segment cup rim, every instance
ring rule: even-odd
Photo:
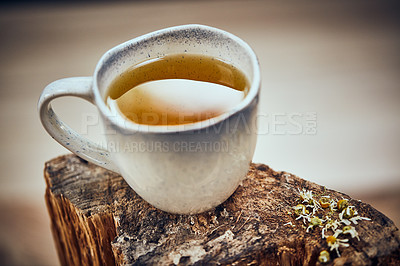
[[[105,53],[103,55],[96,66],[93,78],[93,89],[94,99],[97,107],[103,116],[111,126],[123,129],[125,131],[139,132],[156,133],[167,133],[191,131],[203,129],[217,124],[240,112],[252,103],[259,93],[261,83],[260,76],[260,70],[257,57],[253,50],[245,41],[233,34],[217,28],[198,24],[189,24],[170,27],[151,32],[122,43],[112,48]],[[154,125],[138,124],[124,118],[119,119],[112,115],[111,111],[106,105],[102,97],[98,88],[98,84],[97,75],[107,59],[121,51],[128,46],[150,38],[161,36],[174,31],[192,30],[197,29],[222,34],[231,39],[242,47],[248,52],[253,70],[252,82],[248,92],[243,100],[228,111],[211,118],[197,122],[177,125]]]

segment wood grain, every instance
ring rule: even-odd
[[[282,265],[316,264],[320,250],[327,249],[326,241],[321,238],[321,227],[307,233],[301,220],[295,220],[291,210],[299,202],[298,189],[312,190],[316,194],[328,193],[331,197],[347,199],[358,211],[360,216],[371,218],[371,221],[360,221],[357,230],[361,240],[350,239],[350,247],[341,250],[341,258],[331,251],[331,263],[338,264],[351,263],[355,265],[382,264],[395,264],[400,262],[400,242],[399,231],[390,219],[367,204],[351,198],[347,195],[328,189],[285,172],[277,172],[263,164],[252,164],[246,177],[236,191],[227,201],[211,211],[196,215],[174,215],[157,210],[139,197],[125,182],[121,176],[82,160],[73,155],[65,155],[52,160],[46,163],[45,176],[47,185],[46,200],[52,222],[52,229],[62,265],[93,265],[152,264],[179,264],[183,265],[202,264],[241,264]],[[284,225],[291,221],[295,226]]]

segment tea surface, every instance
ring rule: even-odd
[[[201,55],[178,54],[146,61],[131,68],[115,79],[109,88],[106,101],[109,109],[138,124],[159,125],[174,125],[191,123],[211,118],[219,115],[234,107],[244,98],[249,86],[246,76],[238,69],[218,59]]]

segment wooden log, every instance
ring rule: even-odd
[[[62,265],[94,265],[153,264],[171,265],[216,264],[305,265],[320,264],[319,255],[321,250],[328,250],[331,258],[327,264],[380,265],[400,265],[400,233],[392,221],[384,215],[367,204],[285,172],[277,172],[263,164],[251,164],[247,176],[232,196],[225,202],[211,211],[196,215],[176,215],[163,212],[153,207],[139,197],[119,175],[87,162],[73,155],[67,155],[53,159],[45,164],[45,178],[47,186],[45,198],[51,220],[53,234],[59,257]],[[357,230],[360,241],[347,235],[349,247],[339,247],[340,256],[328,246],[326,239],[321,237],[322,227],[316,226],[307,231],[308,223],[298,218],[293,207],[303,202],[299,198],[299,188],[312,191],[315,199],[328,195],[333,199],[347,199],[361,217],[367,217],[372,220],[359,220],[357,225],[352,223]],[[317,212],[327,212],[324,208]],[[328,230],[327,235],[334,233]]]

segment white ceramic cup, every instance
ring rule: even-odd
[[[84,159],[110,170],[121,174],[128,184],[144,199],[155,207],[168,212],[186,214],[198,213],[211,209],[226,200],[235,190],[246,174],[253,156],[257,137],[256,126],[256,119],[260,81],[259,65],[255,54],[246,42],[231,34],[215,28],[201,25],[184,25],[164,29],[136,38],[115,47],[104,54],[98,63],[92,77],[75,77],[58,80],[48,85],[41,94],[38,105],[38,109],[43,126],[52,137],[67,149]],[[250,89],[242,101],[227,112],[207,120],[184,125],[149,125],[137,124],[112,114],[105,102],[105,95],[110,84],[116,77],[132,66],[148,59],[179,53],[201,54],[218,58],[239,68],[247,77],[250,83]],[[53,111],[50,102],[54,99],[63,96],[74,96],[82,98],[97,106],[107,132],[113,132],[105,136],[108,143],[113,143],[113,149],[106,150],[95,143],[81,136],[61,121]]]

